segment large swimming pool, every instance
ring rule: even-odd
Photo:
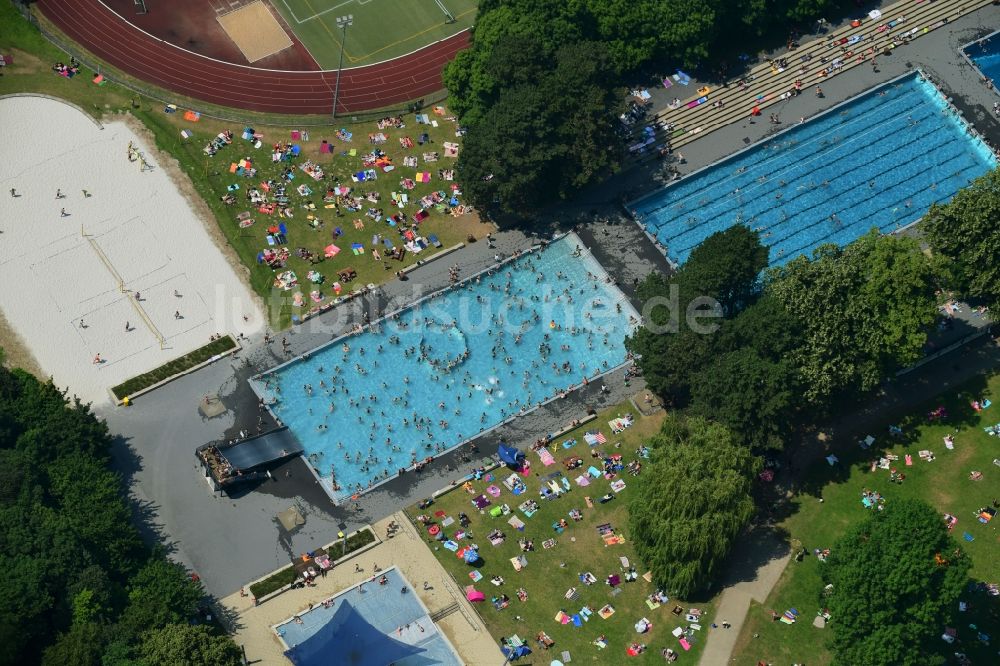
[[[993,81],[994,87],[1000,85],[1000,31],[965,47],[964,52],[975,64],[978,69],[986,76]]]
[[[624,363],[624,338],[638,321],[638,314],[575,235],[570,235],[415,305],[362,334],[343,338],[316,352],[254,379],[252,385],[302,443],[307,459],[325,487],[338,500],[373,487],[415,463],[448,450]]]
[[[874,227],[888,233],[918,220],[934,202],[947,202],[959,189],[997,165],[994,156],[981,140],[969,133],[934,87],[915,73],[892,82],[628,205],[642,226],[664,246],[667,257],[681,264],[695,247],[711,234],[741,223],[757,231],[770,250],[770,263],[779,265],[824,243],[848,244]]]

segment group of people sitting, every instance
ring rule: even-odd
[[[68,66],[62,62],[58,62],[53,65],[52,70],[58,74],[70,78],[79,72],[80,66],[79,62],[73,57],[71,57],[70,62]]]

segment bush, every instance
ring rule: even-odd
[[[294,582],[297,576],[295,569],[291,565],[276,572],[267,578],[252,584],[250,588],[251,595],[258,600]],[[333,561],[350,554],[376,541],[374,532],[367,528],[350,535],[346,540],[346,546],[341,546],[339,540],[328,548],[330,559]]]
[[[186,371],[206,361],[216,355],[234,349],[237,345],[230,335],[226,335],[211,342],[206,345],[150,371],[130,379],[111,389],[115,397],[119,400]]]

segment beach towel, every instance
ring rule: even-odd
[[[494,485],[490,485],[492,486],[487,487],[486,492],[495,498],[499,497],[501,493],[500,488]]]
[[[570,439],[563,442],[562,443],[562,448],[564,449],[568,449],[576,445],[577,441],[574,439]]]
[[[581,475],[576,477],[575,481],[578,485],[582,487],[584,486],[588,486],[590,482],[589,477],[585,475]]]
[[[458,551],[458,545],[455,541],[447,540],[442,545],[448,550],[454,552]]]
[[[612,491],[617,493],[623,491],[626,487],[626,483],[622,480],[619,479],[611,482],[610,486]]]
[[[478,570],[470,571],[468,575],[473,582],[479,582],[483,578],[483,574]]]
[[[588,431],[584,436],[586,442],[591,446],[593,446],[606,443],[607,441],[606,437],[599,431]]]
[[[572,617],[572,621],[574,625],[574,626],[579,627],[583,624],[579,614],[574,614]]]
[[[549,466],[554,464],[555,460],[551,453],[547,449],[543,448],[537,451],[538,454],[541,461],[545,466]]]
[[[906,454],[905,457],[905,465],[908,466],[912,466],[913,462],[912,460],[912,456],[910,454]]]
[[[588,469],[588,473],[594,478],[598,478],[601,476],[601,472],[595,467],[591,465]]]
[[[200,113],[192,110],[187,110],[183,115],[184,119],[191,122],[198,122],[200,119]]]
[[[362,244],[358,243],[352,243],[352,252],[356,255],[360,255],[364,254],[364,248]]]

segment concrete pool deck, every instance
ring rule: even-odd
[[[243,597],[237,592],[221,600],[235,626],[234,640],[245,648],[248,660],[252,663],[277,664],[288,663],[283,655],[284,647],[272,627],[346,589],[371,581],[376,565],[386,570],[392,564],[407,578],[432,618],[440,612],[443,616],[434,622],[461,657],[464,663],[473,666],[494,666],[505,661],[497,643],[490,635],[478,614],[434,557],[405,515],[399,511],[372,525],[382,539],[390,522],[394,521],[400,526],[395,536],[329,570],[328,576],[316,578],[316,586],[290,590],[255,607],[250,597]],[[357,572],[356,565],[364,571]]]

